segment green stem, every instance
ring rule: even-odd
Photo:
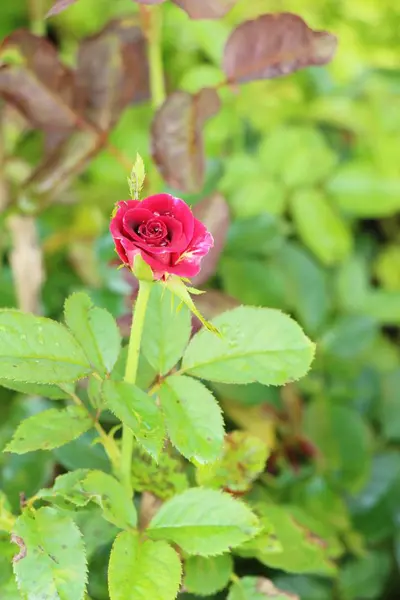
[[[139,361],[141,341],[143,331],[146,309],[151,290],[152,282],[140,281],[138,296],[134,308],[132,325],[129,344],[125,376],[125,381],[134,384],[136,379]],[[133,434],[131,430],[123,425],[122,447],[121,466],[121,481],[129,492],[132,493],[131,478],[131,470],[133,446]]]
[[[163,63],[162,46],[162,6],[155,6],[148,9],[148,29],[147,33],[148,43],[148,55],[150,74],[150,83],[152,102],[155,109],[162,105],[166,97],[165,83]]]
[[[44,7],[43,0],[29,0],[30,25],[30,29],[33,34],[44,37],[46,33],[46,28],[44,18]]]
[[[109,458],[114,470],[118,469],[119,464],[120,460],[120,453],[118,447],[115,442],[113,438],[108,435],[97,420],[93,420],[93,425],[96,430]],[[69,392],[67,389],[60,386],[63,389],[68,393],[75,404],[79,406],[84,408],[90,415],[90,413],[78,395],[73,392]]]

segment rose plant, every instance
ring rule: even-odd
[[[264,474],[271,447],[265,441],[241,431],[226,431],[216,393],[217,387],[253,384],[281,386],[305,376],[314,357],[314,345],[291,317],[275,309],[239,305],[207,321],[191,297],[203,293],[190,285],[213,246],[213,236],[185,201],[167,192],[140,199],[145,180],[143,160],[138,156],[130,177],[131,199],[118,202],[111,217],[110,230],[121,264],[139,281],[128,342],[125,346],[117,322],[108,310],[96,306],[85,292],[77,292],[65,299],[64,324],[15,309],[0,309],[0,383],[11,390],[56,401],[58,405],[28,416],[16,428],[3,451],[23,456],[36,451],[58,451],[86,436],[100,449],[102,460],[92,468],[80,468],[58,473],[49,486],[22,497],[18,516],[0,494],[0,528],[10,536],[0,540],[12,565],[14,578],[5,580],[6,600],[86,600],[88,560],[93,560],[99,547],[110,546],[107,579],[110,600],[172,600],[187,591],[207,596],[229,587],[229,600],[277,597],[290,598],[266,579],[240,578],[234,572],[233,558],[255,557],[273,567],[301,573],[311,566],[317,573],[332,574],[331,550],[308,532],[307,518],[251,496],[252,483]],[[123,88],[111,110],[96,110],[96,102],[87,102],[77,118],[73,108],[55,100],[55,90],[29,58],[39,50],[49,52],[35,36],[16,32],[4,44],[4,96],[45,132],[49,148],[55,131],[61,136],[60,150],[23,185],[44,207],[75,171],[105,145],[108,133],[133,90]],[[170,186],[188,193],[202,186],[205,168],[202,138],[202,124],[219,109],[217,89],[204,89],[197,93],[175,92],[165,99],[162,78],[157,68],[160,48],[156,12],[141,12],[150,46],[152,99],[157,110],[153,125],[153,155],[158,168]],[[305,66],[329,62],[337,42],[329,33],[310,30],[298,16],[283,12],[275,16],[265,15],[240,25],[227,41],[224,59],[225,86],[286,74]],[[124,21],[109,24],[99,36],[82,43],[77,78],[89,97],[99,77],[93,66],[98,47],[119,46],[120,80],[129,83],[129,61],[125,61],[131,42]],[[29,68],[34,72],[33,80],[50,106],[58,105],[58,120],[53,130],[21,86],[6,87]],[[177,0],[176,4],[194,18],[219,16],[233,7],[233,2],[200,3]],[[172,152],[168,124],[172,118],[184,143],[184,151]],[[69,145],[82,151],[66,165],[64,151]],[[44,179],[48,168],[57,184],[50,192]],[[51,59],[66,78],[70,74],[50,51]],[[203,326],[193,335],[191,316],[196,315]],[[76,2],[65,0],[56,3],[53,14]],[[300,562],[293,566],[291,543],[300,551]],[[298,446],[310,453],[314,450],[304,442]],[[162,4],[156,0],[141,0],[140,4]],[[255,49],[248,46],[249,38],[256,40]]]
[[[120,259],[140,280],[128,348],[121,347],[121,338],[115,321],[105,309],[96,308],[85,293],[76,293],[65,301],[65,325],[14,310],[0,311],[0,374],[3,384],[20,391],[45,394],[50,398],[67,400],[64,408],[52,408],[23,420],[4,451],[20,454],[36,450],[56,448],[93,429],[109,458],[110,472],[82,469],[58,476],[51,488],[45,488],[24,501],[22,513],[16,520],[5,512],[11,522],[12,541],[20,547],[12,562],[20,594],[31,600],[44,597],[83,600],[86,586],[85,548],[75,515],[95,504],[102,519],[112,525],[115,532],[108,573],[111,600],[154,598],[174,600],[182,583],[182,564],[186,564],[189,583],[198,568],[195,561],[201,559],[202,568],[210,568],[222,561],[222,580],[216,587],[224,587],[233,573],[227,553],[243,548],[263,532],[262,520],[244,502],[210,484],[214,478],[206,465],[216,468],[226,452],[222,414],[209,385],[215,382],[244,384],[257,381],[278,386],[303,376],[309,368],[315,347],[291,318],[275,310],[242,306],[222,314],[191,338],[190,310],[195,306],[189,295],[194,292],[180,277],[197,275],[203,257],[212,245],[212,237],[182,200],[164,194],[140,200],[136,198],[118,203],[110,227]],[[160,506],[146,514],[146,495],[135,495],[133,456],[140,450],[156,463],[176,452],[193,464],[199,486],[187,487]],[[259,442],[258,458],[246,477],[251,479],[264,469],[268,448]],[[108,432],[102,426],[102,416],[109,411],[122,426],[122,437],[117,435],[118,427]],[[87,381],[87,396],[82,394],[81,381]],[[238,489],[247,489],[243,480]]]

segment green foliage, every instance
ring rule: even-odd
[[[246,505],[228,495],[213,490],[202,488],[188,490],[166,502],[152,520],[149,526],[148,535],[153,539],[164,539],[176,543],[187,553],[206,557],[224,553],[230,548],[237,546],[253,536],[258,531],[258,520]]]
[[[49,501],[63,500],[76,506],[81,507],[86,506],[91,500],[101,507],[104,518],[121,529],[136,527],[137,518],[136,510],[129,496],[119,482],[111,476],[100,471],[77,470],[58,477],[52,489],[43,489],[37,495],[38,499],[43,499]]]
[[[0,118],[1,122],[0,241],[0,358],[0,447],[15,450],[0,454],[0,600],[75,599],[108,600],[107,571],[112,543],[121,528],[112,556],[115,597],[196,600],[209,593],[210,600],[259,600],[270,597],[309,600],[391,600],[398,590],[400,465],[399,328],[400,322],[399,201],[398,16],[394,2],[285,0],[202,0],[60,0],[57,5],[68,9],[44,21],[38,1],[31,12],[23,0],[0,3]],[[115,203],[128,197],[126,180],[130,173],[131,196],[143,197],[165,191],[184,198],[214,235],[215,245],[192,284],[173,279],[171,289],[153,284],[135,386],[124,383],[131,310],[138,286],[128,269],[119,270],[107,223]],[[26,586],[17,591],[11,558],[21,550],[9,541],[16,520],[30,523],[28,555],[14,564]],[[121,425],[135,434],[130,481],[134,494],[119,482],[121,456],[127,452],[121,440]],[[211,320],[224,333],[220,338],[200,328],[193,307],[208,326]],[[250,505],[260,515],[261,533],[240,510]],[[84,592],[86,569],[77,525],[81,530],[88,557],[89,598]],[[167,527],[155,527],[152,541],[144,530],[167,512]],[[237,557],[229,591],[223,589],[231,568],[230,545]],[[337,45],[330,31],[338,38],[338,50],[330,64],[293,71],[329,59]],[[133,264],[140,277],[152,277],[150,266]],[[162,108],[162,80],[167,81],[167,114]],[[208,290],[192,298],[185,284]],[[308,373],[314,349],[301,330],[316,344],[316,357]],[[178,593],[181,555],[184,587]],[[227,448],[231,439],[241,439],[237,449]],[[281,11],[301,17],[269,17]],[[220,405],[225,417],[228,436],[224,437]],[[66,304],[67,327],[62,325],[64,300]],[[248,541],[231,544],[238,534]],[[71,407],[79,396],[83,409]],[[231,498],[209,488],[228,491]],[[237,357],[237,345],[247,353]]]
[[[224,432],[224,426],[220,408],[211,392],[200,382],[186,376],[173,376],[167,378],[162,385],[159,392],[162,409],[164,413],[167,430],[171,441],[181,454],[190,460],[201,463],[211,462],[217,459],[222,451]]]
[[[209,465],[199,466],[196,475],[199,485],[203,485],[208,487],[225,489],[234,493],[247,491],[250,487],[252,483],[258,476],[264,470],[269,453],[268,446],[258,438],[245,432],[235,431],[228,434],[225,438],[223,456],[213,464]]]
[[[113,318],[105,309],[101,309],[93,305],[89,297],[83,293],[75,293],[66,300],[65,307],[65,320],[67,325],[81,346],[87,357],[93,369],[104,375],[106,372],[111,372],[118,358],[121,344],[120,334],[116,324]]]
[[[137,533],[123,532],[115,540],[111,554],[109,569],[109,587],[111,600],[146,600],[150,598],[157,600],[174,600],[178,593],[181,577],[181,564],[177,553],[164,541],[155,541],[148,540],[141,542]]]
[[[87,375],[90,371],[90,366],[83,352],[68,331],[61,325],[53,321],[13,310],[2,310],[0,314],[0,378],[14,381],[45,384],[54,383],[71,382]]]
[[[122,382],[116,382],[109,380],[104,383],[103,390],[103,395],[106,400],[106,405],[133,433],[136,439],[151,456],[156,459],[159,455],[163,445],[165,434],[164,425],[160,411],[156,405],[154,400],[133,384]]]
[[[157,373],[166,374],[173,368],[181,357],[190,338],[191,328],[190,313],[186,306],[179,306],[179,302],[168,290],[164,290],[159,286],[153,286],[149,303],[146,313],[143,340],[143,354]]]
[[[191,341],[183,358],[182,369],[189,374],[214,381],[242,384],[257,381],[266,385],[281,385],[302,376],[307,372],[314,354],[314,347],[296,323],[279,311],[249,307],[240,307],[215,318],[212,323],[221,331],[221,337],[216,339],[209,331],[202,329]]]
[[[82,540],[81,534],[71,518],[51,508],[42,508],[33,513],[26,510],[18,519],[15,526],[15,534],[21,539],[18,543],[21,555],[17,561],[15,557],[13,566],[19,589],[28,600],[33,600],[43,595],[56,598],[61,596],[67,600],[83,600],[85,592],[87,575],[85,551]]]
[[[92,427],[92,421],[86,410],[80,406],[69,406],[64,409],[52,409],[42,412],[23,421],[17,429],[12,439],[5,449],[5,451],[21,454],[41,449],[48,450],[59,447],[75,439]]]
[[[233,561],[229,554],[224,554],[219,556],[206,558],[198,556],[189,557],[185,562],[185,574],[184,585],[187,590],[192,593],[201,596],[209,596],[225,588],[229,584],[233,569]]]
[[[228,596],[228,600],[264,600],[272,597],[275,600],[299,600],[299,597],[283,591],[276,588],[274,584],[269,580],[264,578],[249,577],[245,577],[236,581],[231,588]]]

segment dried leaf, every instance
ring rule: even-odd
[[[49,132],[69,132],[77,125],[78,117],[72,107],[74,101],[73,96],[74,76],[72,71],[61,63],[58,57],[56,49],[47,40],[36,36],[25,30],[18,30],[6,38],[0,48],[0,95],[4,97],[6,101],[17,107],[34,126]],[[7,61],[10,51],[14,53],[16,59]]]
[[[157,112],[152,125],[152,151],[153,157],[163,177],[170,186],[185,192],[194,192],[200,190],[203,184],[205,171],[205,162],[202,131],[204,123],[219,110],[220,103],[217,93],[211,89],[203,89],[196,96],[180,91],[171,94]]]
[[[224,53],[224,70],[230,82],[245,82],[260,79],[269,79],[288,74],[305,67],[312,65],[322,65],[327,63],[333,58],[337,45],[337,40],[335,36],[325,31],[314,31],[298,16],[290,13],[264,14],[254,20],[247,21],[239,25],[233,32],[227,42]]]
[[[71,5],[77,2],[77,0],[57,0],[47,13],[46,18],[56,15],[63,11]]]
[[[195,206],[193,210],[195,217],[201,221],[213,235],[214,241],[214,246],[202,261],[202,267],[200,273],[190,281],[195,287],[201,285],[211,277],[215,271],[219,257],[224,247],[230,222],[229,207],[224,197],[221,194],[215,193],[213,195],[205,199]]]
[[[102,130],[107,130],[117,123],[122,111],[129,105],[149,98],[149,78],[145,39],[140,28],[135,25],[136,19],[127,18],[110,22],[100,33],[83,41],[79,49],[77,75],[77,92],[80,110],[90,122],[94,123]]]
[[[187,12],[190,18],[195,19],[214,19],[221,18],[231,10],[238,0],[173,0],[173,2]]]
[[[10,259],[17,295],[19,308],[25,312],[40,313],[40,292],[44,279],[43,258],[34,218],[25,216],[13,215],[8,221],[12,242],[12,250],[10,254]]]

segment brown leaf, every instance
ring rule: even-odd
[[[44,279],[43,258],[34,218],[29,216],[12,215],[8,222],[12,243],[12,249],[10,255],[10,262],[12,269],[13,277],[17,295],[19,308],[25,312],[40,313],[40,295],[41,289]]]
[[[214,240],[214,246],[210,251],[203,259],[200,273],[190,281],[194,287],[201,285],[206,281],[214,274],[218,261],[220,255],[224,247],[229,227],[230,221],[229,207],[224,197],[220,193],[215,193],[202,201],[194,207],[193,212],[196,218],[200,220],[207,228],[213,236]]]
[[[63,11],[71,5],[77,2],[77,0],[57,0],[46,14],[46,18],[56,15]]]
[[[73,109],[74,95],[74,75],[72,71],[61,63],[58,57],[56,49],[47,40],[36,36],[25,30],[18,30],[6,38],[0,48],[0,95],[4,97],[6,101],[17,107],[34,126],[49,132],[67,132],[72,130],[77,123],[78,117]]]
[[[95,131],[82,131],[76,130],[65,140],[46,158],[42,162],[34,171],[26,182],[24,183],[22,191],[31,198],[40,198],[41,205],[45,205],[68,186],[72,178],[83,169],[93,156],[95,156],[104,145],[107,136],[102,137]]]
[[[186,92],[178,91],[171,94],[157,112],[152,125],[152,155],[165,181],[172,187],[185,192],[194,192],[200,190],[203,186],[205,171],[205,162],[202,131],[205,121],[219,110],[220,102],[217,93],[211,89],[203,89],[196,95],[192,95]]]
[[[288,74],[305,67],[312,65],[322,65],[328,63],[334,56],[337,45],[337,37],[325,31],[314,31],[298,16],[290,13],[264,14],[254,20],[247,21],[239,25],[233,32],[227,42],[224,53],[224,70],[230,82],[243,82],[261,79],[269,79]]]
[[[195,19],[214,19],[221,18],[231,10],[238,0],[173,0],[173,2],[186,11],[190,18]]]
[[[79,49],[77,75],[77,91],[80,109],[91,122],[96,124],[101,130],[107,130],[117,122],[122,111],[129,105],[149,98],[149,77],[145,39],[140,28],[135,26],[136,20],[127,18],[110,22],[100,33],[83,41]]]

